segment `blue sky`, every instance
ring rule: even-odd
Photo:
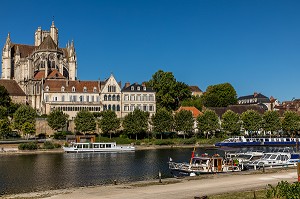
[[[59,30],[59,46],[64,48],[68,40],[74,40],[78,61],[78,75],[80,80],[103,80],[113,73],[117,80],[123,84],[128,81],[141,83],[150,79],[152,75],[160,69],[173,72],[176,79],[191,85],[196,85],[205,91],[207,86],[227,82],[231,83],[236,90],[239,96],[248,95],[259,92],[269,97],[273,96],[281,101],[290,100],[294,97],[300,99],[300,11],[300,1],[296,0],[185,0],[89,0],[82,1],[68,0],[61,1],[55,0],[50,1],[16,0],[1,2],[0,15],[0,44],[4,45],[7,34],[10,31],[12,43],[34,44],[34,33],[39,25],[44,30],[49,30],[53,17],[56,26]]]

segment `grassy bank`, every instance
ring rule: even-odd
[[[224,194],[208,196],[209,199],[267,199],[266,194],[266,189],[262,189],[260,190],[256,190],[248,191],[238,192],[224,193]]]

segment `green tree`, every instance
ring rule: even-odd
[[[0,136],[3,138],[7,138],[7,137],[11,131],[11,128],[9,120],[6,118],[2,119],[0,119]]]
[[[0,106],[0,119],[4,119],[8,117],[8,109],[6,107]]]
[[[197,119],[197,124],[198,130],[204,134],[206,134],[208,140],[208,138],[209,134],[213,134],[218,130],[220,129],[219,119],[217,114],[214,111],[207,109],[203,114],[198,116]]]
[[[8,92],[4,86],[0,85],[0,106],[9,107],[11,102],[11,99]]]
[[[180,111],[175,113],[174,120],[174,127],[177,132],[182,132],[184,136],[184,140],[187,134],[192,132],[193,131],[194,121],[193,115],[191,111],[185,110],[180,110]]]
[[[34,135],[36,131],[35,126],[36,125],[30,122],[25,122],[22,126],[21,128],[22,132],[26,135]]]
[[[222,84],[212,85],[207,88],[205,93],[201,96],[205,107],[227,107],[228,105],[232,105],[237,103],[237,94],[235,90],[231,84],[229,83],[224,83]]]
[[[58,109],[55,109],[48,115],[47,120],[48,124],[53,130],[58,131],[59,129],[63,129],[66,126],[69,115],[64,113]]]
[[[294,136],[299,129],[299,124],[300,118],[296,112],[290,111],[285,111],[283,115],[282,126],[282,130],[286,132],[288,132],[291,137],[295,137]]]
[[[221,126],[223,129],[225,131],[230,134],[233,134],[238,135],[240,133],[241,125],[240,118],[239,114],[232,112],[234,111],[228,110],[222,115],[222,121]]]
[[[185,99],[185,100],[181,102],[181,106],[189,106],[193,107],[192,106],[196,108],[200,111],[202,111],[203,104],[202,102],[202,98],[198,96],[193,96],[189,99]]]
[[[103,133],[109,133],[111,139],[111,133],[116,131],[116,130],[120,128],[120,124],[121,122],[119,118],[117,118],[117,116],[115,112],[111,110],[107,110],[102,112],[101,113],[100,118],[98,122],[99,126]]]
[[[148,130],[148,126],[149,112],[145,112],[138,109],[135,109],[134,111],[125,116],[122,125],[123,127],[125,132],[130,135],[135,135],[136,141],[139,134]]]
[[[153,129],[154,131],[160,133],[161,135],[161,140],[163,132],[170,132],[173,126],[173,117],[172,113],[171,113],[164,108],[161,109],[157,110],[156,114],[152,116],[151,121],[152,119]]]
[[[22,129],[23,124],[26,122],[30,123],[35,124],[35,120],[37,116],[36,112],[32,107],[25,105],[21,105],[16,111],[13,115],[13,127],[19,131],[23,130]]]
[[[262,116],[256,111],[252,110],[248,110],[241,114],[241,119],[243,123],[243,128],[250,133],[260,130],[262,125]]]
[[[152,87],[156,92],[156,96],[157,110],[161,108],[165,108],[168,110],[175,110],[179,106],[180,102],[191,97],[191,92],[189,88],[185,83],[181,82],[177,82],[175,78],[172,73],[173,72],[165,72],[162,70],[158,70],[152,77],[146,84],[148,85],[146,86]]]
[[[262,124],[264,131],[267,131],[271,132],[270,135],[275,131],[279,131],[281,128],[281,123],[279,113],[276,111],[265,111],[262,118]]]
[[[96,128],[96,124],[95,119],[92,113],[86,110],[82,110],[78,112],[74,120],[74,121],[76,128],[77,131],[82,132],[85,134],[86,132],[90,132],[95,130]]]

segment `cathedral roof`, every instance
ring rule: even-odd
[[[42,50],[46,49],[51,50],[57,50],[58,48],[54,41],[53,40],[49,34],[40,45],[38,48],[38,49]]]
[[[42,80],[40,79],[44,78],[45,74],[45,71],[39,71],[34,74],[34,79],[37,80]]]
[[[25,58],[31,54],[36,48],[36,46],[27,45],[19,44],[13,44],[12,49],[12,55],[14,55],[17,50],[17,48],[19,48],[20,56],[21,58]]]
[[[22,89],[20,87],[15,80],[1,79],[0,80],[0,85],[4,86],[8,92],[10,96],[26,96],[26,95]]]
[[[65,78],[60,72],[55,69],[47,76],[47,78],[54,79],[65,79]]]

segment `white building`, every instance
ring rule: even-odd
[[[122,90],[122,117],[125,117],[128,113],[132,112],[136,109],[139,109],[143,111],[148,111],[150,114],[150,118],[156,111],[156,103],[155,92],[152,88],[144,86],[146,85],[144,84],[141,85],[136,83],[130,85],[130,83],[126,83],[123,89]]]

